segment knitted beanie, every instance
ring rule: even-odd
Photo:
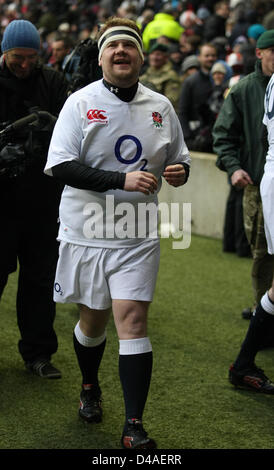
[[[40,36],[38,31],[32,23],[27,20],[13,20],[5,29],[1,45],[2,54],[3,53],[15,48],[26,48],[33,49],[39,51],[40,49]]]
[[[198,59],[196,55],[194,54],[195,55],[191,55],[187,56],[183,61],[182,66],[181,68],[183,74],[184,73],[189,69],[191,68],[195,68],[199,69],[200,68],[200,64]]]
[[[261,35],[261,34],[265,32],[266,30],[263,25],[259,24],[254,24],[250,26],[247,31],[247,36],[256,40],[256,42]]]

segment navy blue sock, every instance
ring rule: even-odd
[[[269,335],[270,331],[274,332],[274,315],[267,313],[263,308],[260,301],[257,307],[254,315],[252,315],[247,333],[245,338],[242,344],[239,354],[234,363],[234,367],[239,370],[244,369],[248,367],[253,366],[257,352],[263,347],[266,339]]]
[[[82,374],[82,384],[92,384],[98,386],[98,372],[99,368],[103,355],[106,343],[106,338],[100,345],[93,347],[87,347],[80,344],[76,337],[73,333],[73,339],[75,352],[77,357],[79,366]]]
[[[153,355],[151,351],[146,353],[126,355],[119,355],[119,374],[124,396],[125,408],[125,413],[126,423],[128,419],[142,419],[143,412],[147,398],[149,389],[152,371]]]

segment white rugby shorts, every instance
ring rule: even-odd
[[[57,266],[54,287],[54,301],[60,303],[79,303],[93,309],[106,309],[111,307],[112,299],[122,299],[142,301],[152,301],[159,266],[160,254],[159,240],[150,240],[135,247],[114,249],[87,247],[60,241],[59,256]]]
[[[264,221],[265,234],[266,236],[268,251],[269,254],[274,254],[274,163],[266,163],[265,167],[265,171],[261,182],[260,189],[262,201]]]

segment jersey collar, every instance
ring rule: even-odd
[[[134,97],[136,93],[138,86],[138,81],[132,86],[128,88],[123,88],[117,87],[103,79],[103,83],[106,88],[112,93],[116,95],[120,100],[127,102],[131,101]]]

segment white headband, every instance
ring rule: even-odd
[[[143,60],[144,58],[142,47],[142,39],[135,30],[129,27],[125,26],[117,26],[109,28],[105,31],[103,35],[99,38],[98,43],[99,55],[98,60],[100,61],[103,52],[105,48],[110,42],[120,40],[125,40],[132,41],[136,46]]]

